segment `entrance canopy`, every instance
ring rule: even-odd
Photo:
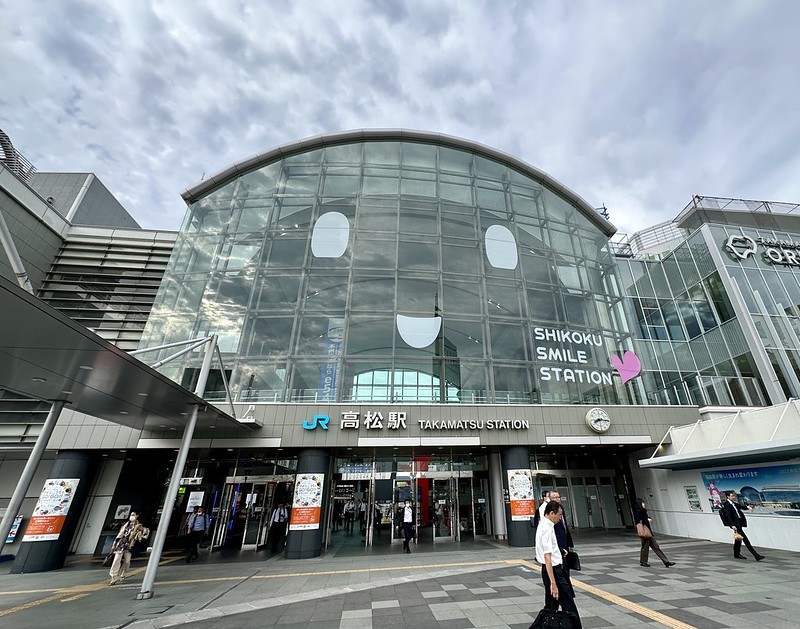
[[[0,388],[45,401],[63,400],[69,409],[136,429],[182,428],[194,405],[199,406],[198,427],[237,428],[251,430],[257,425],[240,422],[140,361],[126,353],[4,278],[0,278]]]
[[[639,461],[640,467],[679,470],[732,465],[751,464],[789,460],[800,456],[800,401],[791,399],[787,403],[765,408],[742,409],[733,414],[697,420],[694,424],[671,427],[659,446],[650,458]]]

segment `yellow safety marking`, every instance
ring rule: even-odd
[[[106,581],[100,583],[79,585],[67,588],[55,590],[56,593],[50,596],[25,603],[9,609],[0,610],[0,617],[6,616],[15,613],[50,602],[61,600],[64,602],[77,599],[89,594],[109,587]],[[126,578],[140,574],[146,570],[146,566],[131,571],[127,573]],[[17,594],[35,593],[54,590],[31,590],[17,592]],[[178,560],[180,557],[162,560],[159,565],[167,564]],[[78,594],[80,595],[64,599],[61,597],[68,596]]]
[[[671,629],[697,629],[696,627],[672,618],[666,615],[630,601],[624,598],[582,582],[571,577],[570,579],[574,587],[594,595],[613,604],[617,605],[655,621]],[[541,568],[538,563],[533,563],[522,560],[506,560],[507,564],[517,565],[521,564],[541,572]]]
[[[256,575],[249,578],[256,579],[270,579],[328,575],[364,573],[388,571],[410,571],[424,569],[435,569],[453,567],[489,565],[522,565],[537,571],[542,570],[538,564],[522,560],[494,560],[494,561],[409,565],[357,569],[301,572],[288,574]],[[671,629],[697,629],[695,627],[633,602],[575,579],[571,579],[573,586],[604,600],[655,621]],[[59,599],[63,602],[73,601],[109,586],[105,583],[82,585],[56,590],[56,594],[5,610],[0,610],[0,617],[8,615]],[[237,576],[161,581],[157,584],[165,585],[201,583],[242,580],[247,579],[247,575]],[[129,572],[127,576],[134,576],[145,571],[146,566]],[[162,561],[160,565],[180,560],[181,556]],[[53,590],[31,590],[16,593],[37,593]]]

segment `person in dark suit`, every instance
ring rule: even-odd
[[[747,537],[743,529],[748,525],[742,507],[736,501],[737,496],[735,491],[725,491],[726,499],[723,503],[720,512],[720,516],[724,525],[731,528],[740,538],[736,537],[733,546],[733,554],[736,559],[746,559],[741,553],[741,546],[743,541],[757,562],[766,558],[756,551]]]
[[[650,525],[652,521],[648,514],[645,503],[640,497],[636,502],[634,513],[635,524],[641,524],[651,531],[651,537],[647,538],[641,537],[640,566],[645,567],[651,567],[648,562],[649,550],[652,548],[654,552],[662,561],[666,567],[670,567],[676,564],[669,560],[660,548],[654,536]]]
[[[572,587],[571,581],[569,577],[570,571],[569,567],[570,563],[568,555],[574,544],[571,533],[566,521],[566,513],[562,504],[561,518],[554,526],[557,542],[562,555],[563,562],[562,567],[565,579],[570,587]],[[550,500],[561,504],[560,492],[556,491],[551,491],[549,496]]]

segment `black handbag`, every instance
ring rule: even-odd
[[[579,620],[572,612],[561,611],[555,610],[545,607],[539,613],[529,629],[576,629],[581,626]]]
[[[565,559],[567,566],[570,571],[581,571],[581,562],[578,553],[571,549],[568,553]]]
[[[115,553],[112,549],[104,559],[101,565],[103,567],[110,567],[113,563]]]

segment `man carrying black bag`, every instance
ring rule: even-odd
[[[563,509],[559,503],[551,501],[546,506],[536,534],[536,558],[541,567],[541,574],[545,592],[545,607],[539,614],[530,629],[557,627],[582,629],[577,607],[574,602],[574,593],[564,574],[562,553],[558,545],[554,525],[561,520]],[[557,611],[560,604],[562,611]]]

